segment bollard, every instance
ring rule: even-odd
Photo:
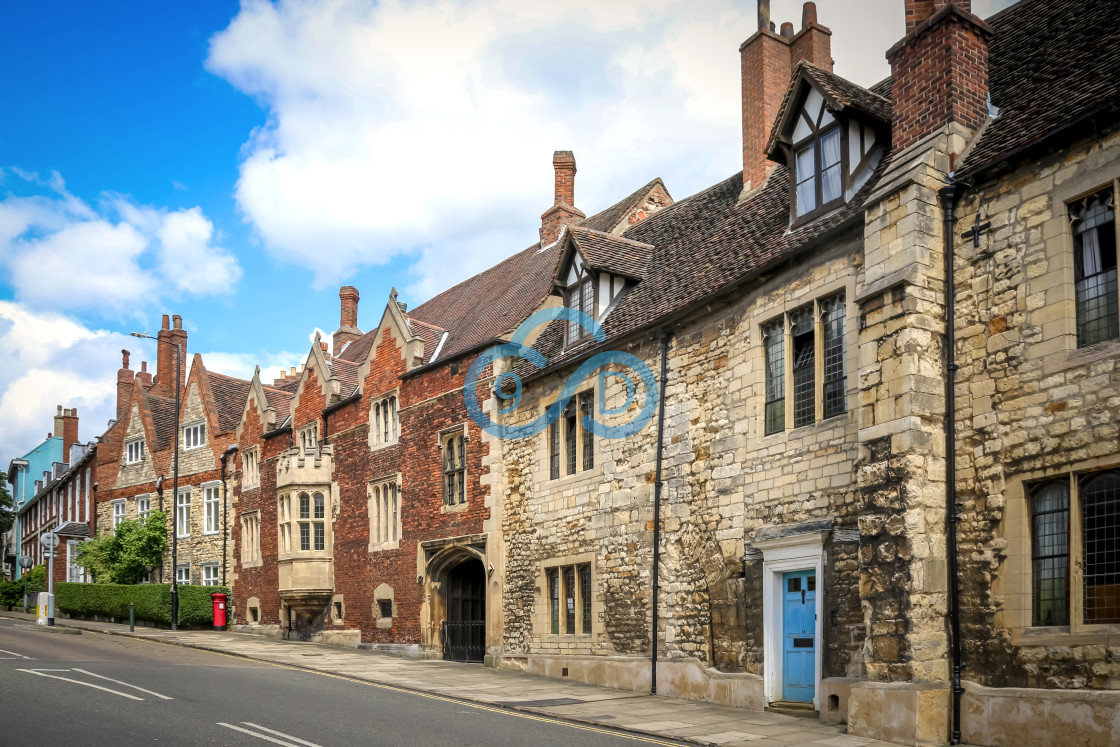
[[[130,632],[134,632],[135,616],[135,606],[134,602],[129,602],[129,624]]]

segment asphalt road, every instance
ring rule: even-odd
[[[486,745],[568,745],[616,747],[672,743],[661,740],[400,690],[230,656],[135,639],[88,632],[76,636],[38,631],[33,624],[0,618],[0,745],[17,747],[48,744],[123,745],[287,745],[291,747],[330,747],[340,745]]]

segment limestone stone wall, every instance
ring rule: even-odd
[[[123,488],[153,481],[157,478],[153,460],[153,444],[148,441],[140,414],[138,405],[133,404],[126,432],[121,443],[119,465],[115,488]],[[143,459],[139,462],[132,464],[126,464],[126,444],[130,441],[139,438],[145,438]]]
[[[957,293],[957,430],[958,497],[963,507],[960,527],[966,677],[986,685],[1061,688],[1120,688],[1120,644],[1105,626],[1086,626],[1080,613],[1079,513],[1071,506],[1071,625],[1059,628],[1032,626],[1031,540],[1028,489],[1043,479],[1064,479],[1120,464],[1117,411],[1120,401],[1120,340],[1077,349],[1073,248],[1067,204],[1120,178],[1120,134],[1114,133],[1075,144],[964,193],[958,214],[962,233],[977,221],[991,223],[978,242],[958,238],[956,273]]]
[[[760,564],[743,559],[757,527],[831,517],[854,528],[858,511],[855,466],[858,458],[855,385],[858,317],[853,300],[862,259],[857,236],[849,236],[771,279],[724,309],[681,321],[670,343],[665,415],[659,629],[660,645],[666,658],[692,658],[727,671],[761,673],[762,652]],[[617,440],[596,439],[595,468],[550,480],[547,433],[504,444],[503,537],[507,553],[503,628],[505,652],[604,656],[648,653],[650,643],[652,546],[656,419],[635,436]],[[847,303],[848,413],[813,424],[764,437],[762,415],[764,381],[759,326],[808,302],[843,291]],[[848,672],[862,645],[862,611],[851,600],[859,591],[855,546],[850,542],[829,559],[825,605],[829,668]],[[544,568],[572,557],[593,557],[594,618],[591,635],[554,635],[549,632]],[[566,373],[527,384],[517,422],[536,418],[558,393]],[[658,340],[648,337],[625,346],[658,374],[661,359]],[[616,408],[626,400],[622,383],[612,378],[607,379],[607,407]],[[630,412],[607,422],[631,419],[638,404]],[[635,397],[640,405],[645,392],[640,387]]]

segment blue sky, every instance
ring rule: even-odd
[[[0,36],[0,252],[0,465],[45,437],[56,405],[79,407],[83,441],[101,434],[110,415],[121,347],[154,362],[154,348],[126,333],[158,330],[160,314],[179,313],[209,368],[248,378],[257,363],[268,373],[303,361],[315,328],[330,332],[338,326],[338,286],[352,283],[361,291],[359,326],[374,327],[393,285],[410,307],[535,241],[540,213],[552,204],[551,151],[571,148],[577,157],[576,204],[590,215],[658,175],[680,199],[740,170],[738,45],[754,31],[754,3],[742,0],[618,0],[611,2],[484,0],[460,3],[341,0],[122,2],[9,3]],[[832,29],[836,72],[868,86],[889,73],[883,54],[902,34],[902,0],[819,0],[819,19]],[[800,2],[774,0],[773,18],[800,22]],[[976,0],[976,13],[987,16],[1007,0]]]

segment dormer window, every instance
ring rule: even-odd
[[[810,88],[793,127],[794,178],[796,187],[794,191],[794,214],[798,219],[828,209],[843,200],[842,130],[838,121],[825,105],[824,97],[814,88]]]
[[[565,304],[569,308],[584,312],[593,318],[595,317],[595,293],[593,273],[583,263],[577,253],[571,266],[568,278],[568,285],[565,292]],[[569,321],[566,336],[567,343],[571,344],[587,338],[590,333],[584,326],[575,321]]]

